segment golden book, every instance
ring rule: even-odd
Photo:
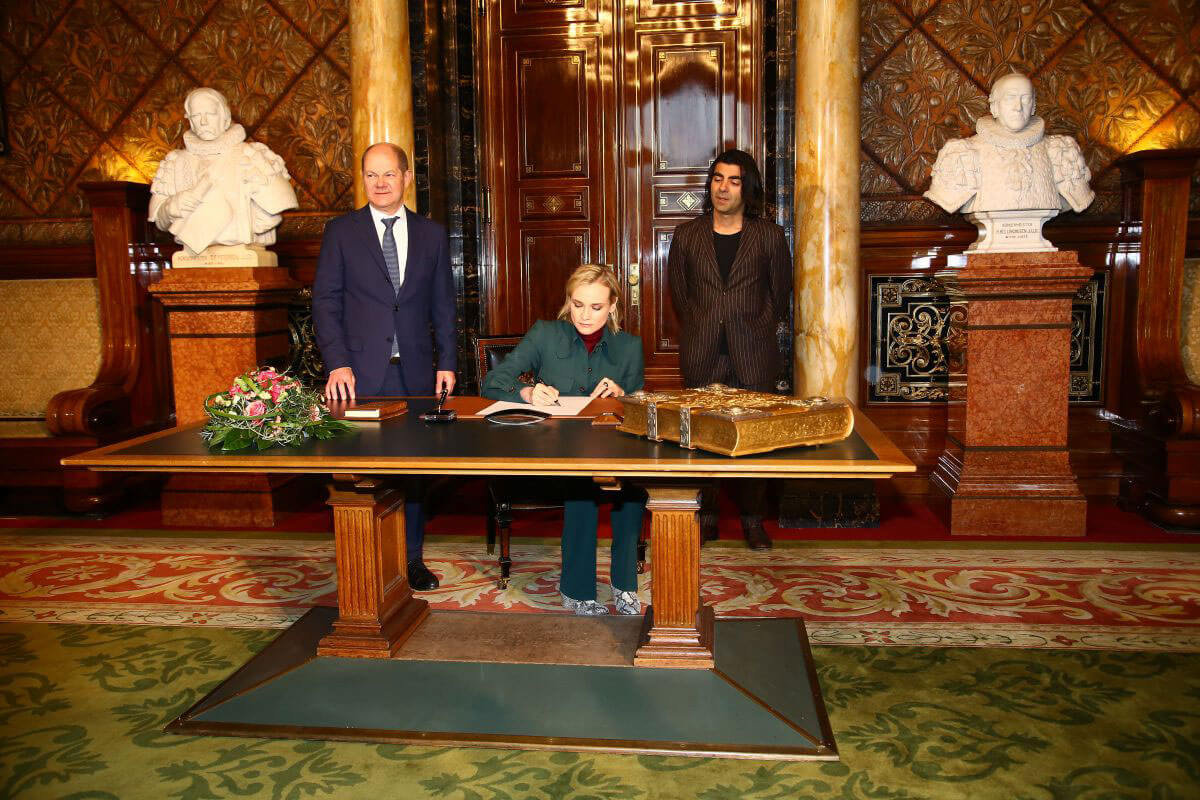
[[[825,444],[843,440],[852,433],[854,422],[852,406],[845,400],[820,397],[799,398],[730,388],[720,384],[713,384],[703,388],[652,392],[641,391],[620,398],[623,408],[623,420],[617,429],[656,440],[676,442],[682,447],[736,456],[767,452],[795,446]]]

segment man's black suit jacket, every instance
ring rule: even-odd
[[[740,387],[771,391],[779,371],[779,353],[776,335],[777,324],[789,318],[792,266],[783,228],[769,221],[754,217],[744,219],[741,240],[726,283],[722,282],[715,251],[712,214],[706,214],[676,227],[668,258],[669,289],[680,326],[680,362],[685,387],[703,386],[721,377],[717,373],[720,329],[724,326],[732,371]]]
[[[404,379],[410,394],[433,394],[435,370],[455,371],[457,358],[455,289],[449,261],[447,232],[441,225],[405,209],[408,232],[407,259],[403,283],[398,294],[392,289],[374,221],[367,205],[357,210],[330,220],[325,229],[313,286],[313,318],[317,341],[327,371],[346,366],[354,368],[357,395],[373,395],[381,389],[392,350],[392,338],[397,335]]]

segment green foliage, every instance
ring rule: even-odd
[[[308,438],[327,439],[353,428],[350,423],[332,418],[320,395],[306,388],[297,380],[267,367],[234,377],[228,390],[210,395],[205,401],[204,409],[209,418],[201,434],[211,449],[227,452],[238,451],[252,446],[261,451],[277,446],[296,446]]]

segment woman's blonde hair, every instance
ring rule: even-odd
[[[581,286],[600,283],[608,287],[610,294],[610,301],[614,306],[607,321],[607,326],[613,334],[620,330],[620,317],[622,306],[619,280],[613,270],[605,265],[593,264],[584,264],[576,269],[567,280],[565,290],[565,301],[558,314],[559,320],[570,320],[571,298],[574,291]]]

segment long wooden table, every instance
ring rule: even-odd
[[[713,613],[700,599],[699,489],[711,478],[884,478],[916,468],[857,408],[853,435],[841,443],[735,458],[683,449],[671,443],[657,443],[593,424],[590,418],[557,418],[529,427],[502,426],[471,418],[447,424],[422,423],[416,415],[433,401],[419,398],[411,400],[409,414],[383,422],[359,423],[352,434],[296,447],[228,454],[209,452],[194,426],[160,432],[67,458],[64,465],[107,471],[328,474],[333,482],[328,503],[333,507],[338,581],[338,616],[331,632],[320,641],[318,655],[376,658],[391,658],[430,614],[427,602],[414,596],[407,582],[404,525],[404,495],[396,475],[585,476],[604,482],[631,481],[646,487],[651,524],[652,582],[643,636],[634,661],[638,667],[713,668]]]

